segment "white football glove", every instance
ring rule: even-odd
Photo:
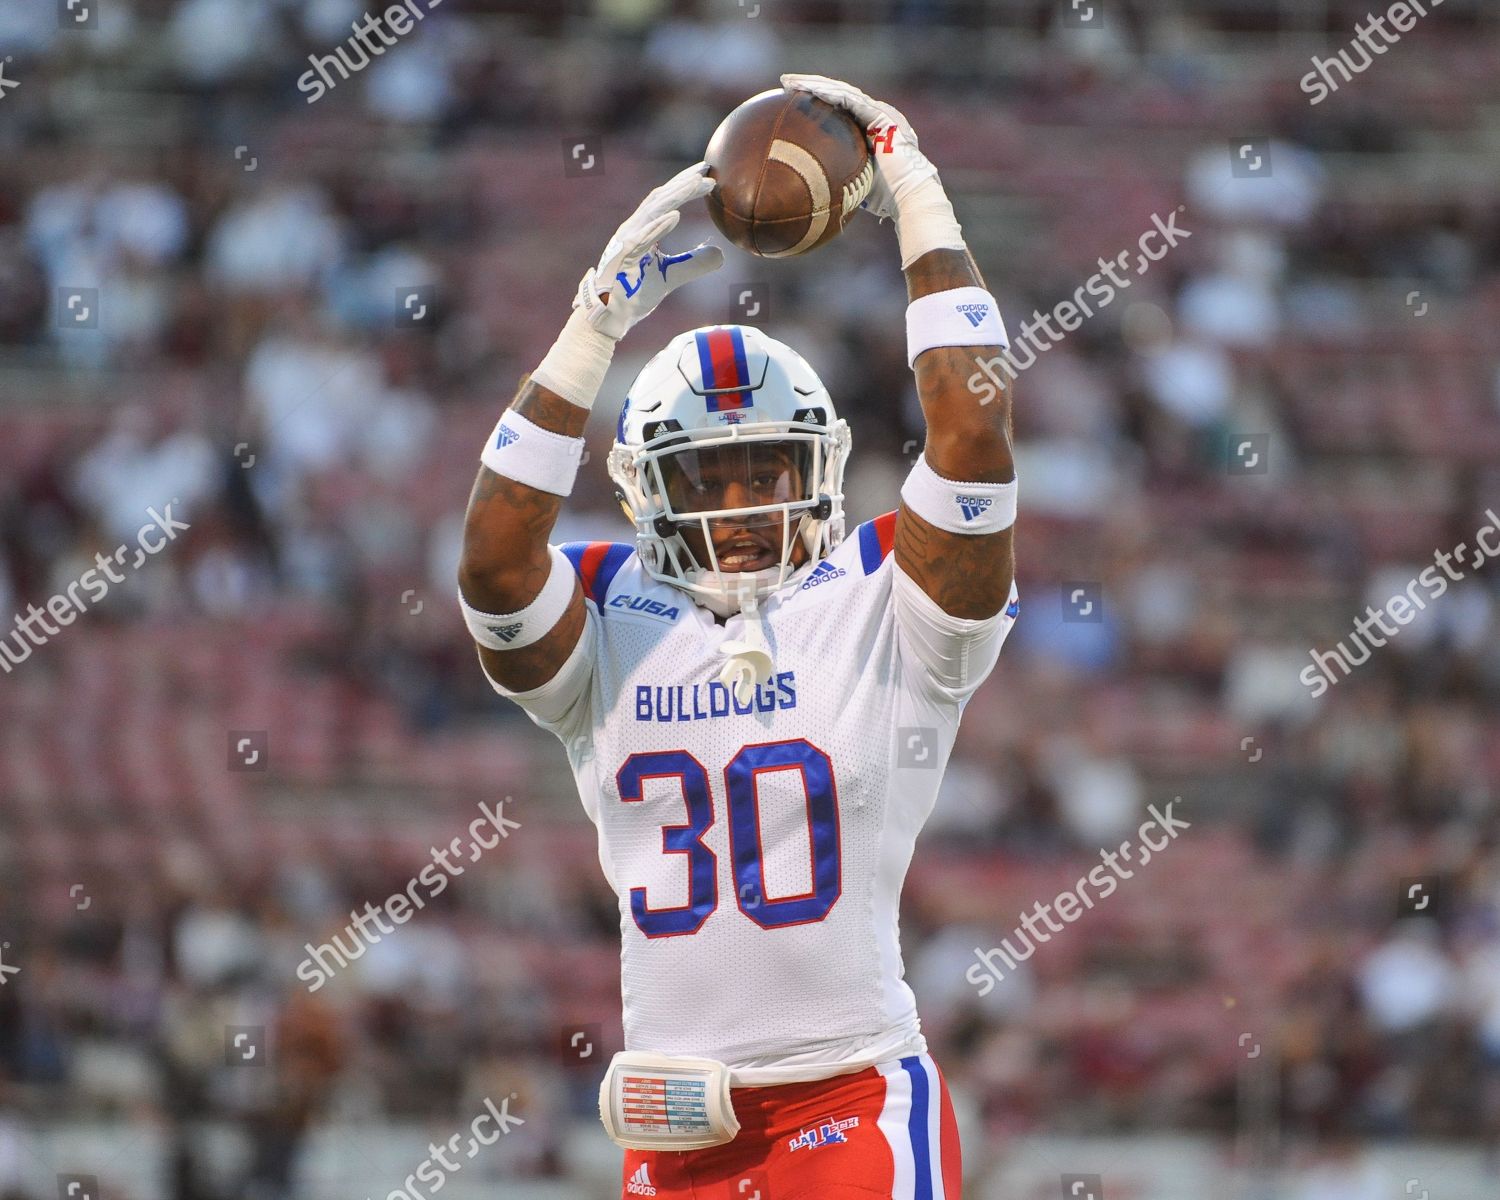
[[[619,340],[629,329],[655,309],[668,293],[719,268],[724,262],[723,250],[707,241],[678,255],[662,250],[656,243],[679,224],[683,204],[708,194],[715,184],[707,175],[707,162],[699,162],[653,190],[610,239],[597,265],[584,274],[572,307],[582,312],[590,326],[611,339]]]
[[[964,249],[962,232],[934,165],[918,148],[918,139],[908,119],[892,105],[877,101],[849,83],[819,75],[783,74],[780,80],[785,91],[803,90],[847,111],[865,129],[876,171],[869,195],[861,206],[880,218],[895,219],[903,269],[927,252],[940,248]]]
[[[585,409],[592,408],[607,373],[617,341],[675,288],[717,269],[723,262],[723,250],[707,242],[676,256],[663,251],[656,243],[680,222],[680,206],[711,191],[715,182],[706,177],[707,162],[699,162],[652,191],[609,241],[600,260],[581,280],[567,324],[530,378],[566,400]]]

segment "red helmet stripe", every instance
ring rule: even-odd
[[[748,386],[750,381],[747,358],[742,333],[736,328],[718,328],[696,335],[705,390]],[[707,411],[714,412],[745,408],[753,404],[750,391],[733,392],[724,392],[706,397]]]

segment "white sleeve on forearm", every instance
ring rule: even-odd
[[[585,410],[591,409],[606,376],[617,341],[594,328],[581,309],[575,309],[570,315],[558,337],[542,361],[531,374],[531,380]]]
[[[975,691],[994,667],[1001,648],[1016,619],[1019,605],[1018,591],[1013,581],[1006,607],[991,617],[980,619],[959,618],[947,613],[893,562],[893,594],[895,614],[904,653],[914,658],[918,667],[945,698],[959,703]]]

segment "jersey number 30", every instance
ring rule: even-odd
[[[841,854],[837,795],[829,756],[803,739],[744,746],[724,768],[733,874],[737,903],[744,915],[766,930],[824,920],[841,894]],[[638,927],[649,938],[695,934],[719,905],[718,857],[701,839],[716,817],[706,768],[686,750],[632,754],[616,775],[622,802],[640,803],[645,780],[678,779],[689,822],[662,827],[662,851],[685,856],[689,883],[687,904],[677,907],[651,907],[642,886],[630,890],[631,911]],[[773,898],[765,892],[763,851],[758,810],[757,779],[762,772],[799,771],[805,795],[811,852],[811,891]]]

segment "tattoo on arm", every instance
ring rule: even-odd
[[[981,536],[955,534],[935,527],[902,504],[896,525],[894,550],[899,566],[943,611],[960,618],[984,619],[1000,611],[1007,603],[1013,575],[1013,531],[1009,529]]]
[[[560,498],[494,473],[482,465],[470,498],[464,538],[465,592],[471,604],[485,612],[510,612],[524,606],[540,592],[551,566],[546,545],[560,509]],[[473,567],[486,563],[505,570],[490,575]]]
[[[581,436],[587,423],[588,411],[534,382],[526,376],[512,405],[512,409],[542,427],[572,437]]]

